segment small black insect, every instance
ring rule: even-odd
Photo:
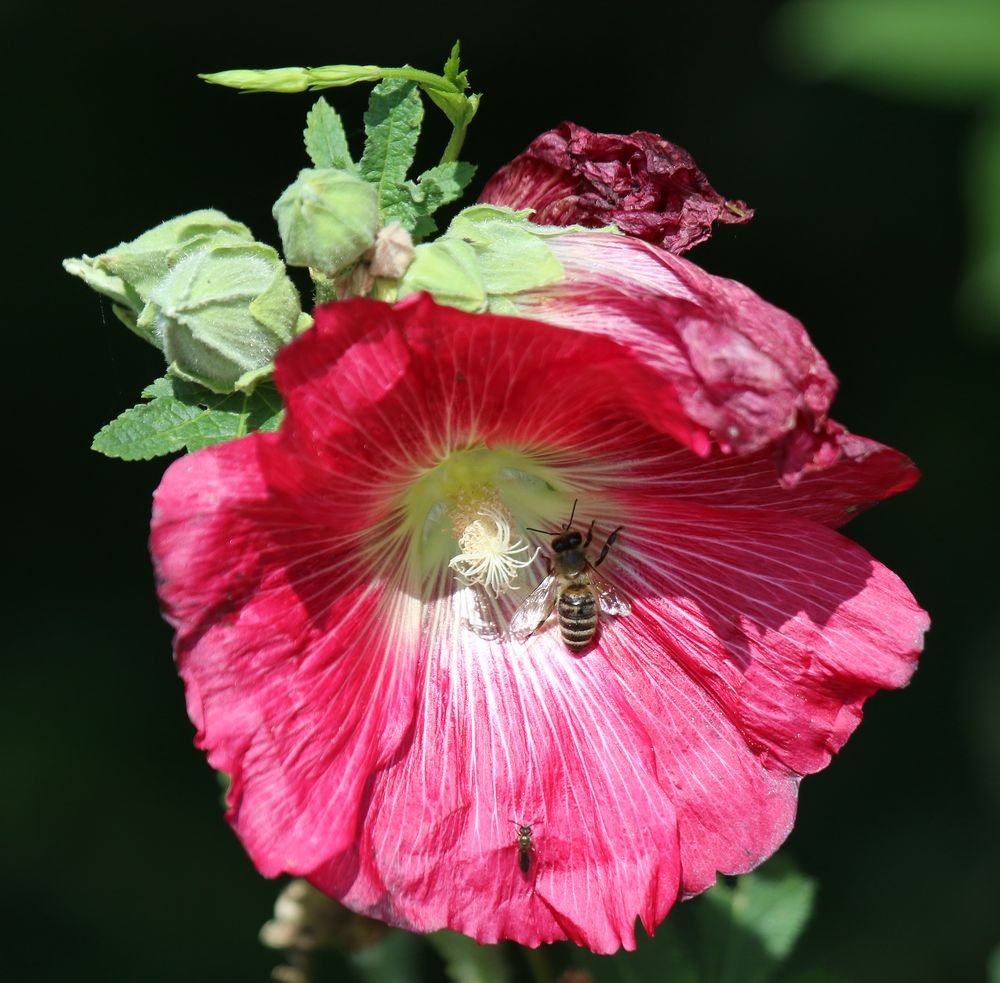
[[[511,820],[517,827],[518,864],[522,873],[526,874],[530,871],[531,858],[535,850],[532,839],[532,826],[520,823],[516,820]]]

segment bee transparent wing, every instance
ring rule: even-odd
[[[522,603],[515,612],[510,623],[510,635],[518,640],[523,642],[539,628],[550,615],[556,599],[558,585],[555,576],[550,574],[542,580],[538,586]]]
[[[616,616],[627,615],[631,613],[631,603],[625,595],[602,577],[592,566],[588,571],[592,587],[597,595],[600,608],[604,614]]]

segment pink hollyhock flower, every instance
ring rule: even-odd
[[[710,238],[713,223],[745,223],[754,213],[741,201],[728,201],[716,192],[688,152],[654,133],[640,131],[627,135],[594,133],[572,122],[566,122],[534,139],[527,149],[488,180],[479,202],[536,210],[531,220],[544,225],[598,227],[613,224],[628,235],[660,245],[674,254],[682,253]]]
[[[833,529],[855,510],[911,486],[917,472],[902,454],[862,438],[844,438],[839,459],[787,489],[778,484],[767,448],[748,456],[696,455],[662,431],[663,378],[627,349],[597,335],[517,318],[462,313],[419,295],[394,306],[357,298],[317,309],[315,326],[279,354],[275,376],[288,410],[281,429],[204,449],[174,462],[156,493],[151,541],[165,614],[176,627],[175,650],[197,736],[213,767],[231,775],[228,818],[262,874],[298,873],[353,909],[414,931],[454,928],[486,943],[506,938],[530,945],[566,938],[602,953],[635,946],[635,919],[651,932],[677,899],[710,887],[718,872],[747,872],[776,850],[792,827],[800,776],[821,770],[858,724],[866,697],[909,681],[928,619],[896,576]],[[623,525],[601,572],[631,603],[630,615],[602,616],[596,640],[579,655],[568,650],[553,617],[522,644],[504,632],[520,599],[544,577],[544,560],[528,547],[526,527],[559,529],[575,503],[578,529],[595,522],[596,546]]]

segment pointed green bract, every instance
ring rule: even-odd
[[[452,48],[448,58],[445,63],[442,74],[444,78],[453,84],[456,89],[463,91],[468,88],[468,74],[467,70],[459,71],[460,65],[460,41],[456,41]]]
[[[97,257],[94,262],[99,269],[121,279],[129,296],[135,301],[147,302],[151,290],[169,271],[175,250],[196,238],[222,232],[246,241],[252,241],[253,237],[247,226],[231,219],[220,210],[202,209],[169,219],[129,242],[125,242]],[[136,311],[142,305],[135,304]]]
[[[455,128],[452,138],[442,158],[442,163],[455,160],[460,150],[468,126],[478,110],[481,94],[464,95],[469,86],[467,69],[460,71],[460,42],[456,41],[443,68],[443,78],[451,84],[451,89],[433,89],[425,87],[424,91],[436,106],[444,112]]]
[[[94,438],[92,448],[107,456],[127,460],[144,460],[182,450],[192,451],[242,436],[254,431],[272,431],[278,429],[282,413],[281,397],[271,384],[262,384],[251,394],[216,394],[193,383],[166,376],[153,382],[141,395],[149,401],[133,407],[105,426]]]
[[[308,156],[316,168],[335,168],[356,174],[357,167],[352,158],[349,149],[342,121],[336,112],[324,98],[320,97],[307,115],[307,124],[304,133],[304,141]]]
[[[438,302],[470,312],[485,311],[487,299],[486,290],[474,250],[471,246],[460,240],[442,238],[429,243],[419,245],[415,251],[414,259],[399,282],[397,295],[400,299],[410,294],[426,291],[430,292]]]

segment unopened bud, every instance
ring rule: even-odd
[[[80,278],[93,289],[112,300],[114,313],[125,325],[149,343],[162,348],[160,341],[143,322],[140,316],[153,288],[165,278],[171,268],[176,251],[195,238],[222,232],[246,241],[252,241],[250,229],[215,209],[202,209],[173,218],[164,222],[129,242],[124,242],[96,257],[86,256],[64,260],[63,265],[67,272]]]
[[[173,218],[162,223],[130,242],[121,244],[97,257],[93,262],[98,269],[122,280],[127,290],[132,292],[143,303],[149,299],[149,293],[163,278],[170,268],[174,251],[180,246],[196,238],[220,232],[251,242],[252,234],[246,226],[231,219],[222,212],[212,209],[203,209]]]
[[[292,266],[312,267],[326,273],[336,273],[356,262],[373,244],[380,222],[376,191],[374,186],[344,171],[333,168],[303,169],[294,183],[286,189],[273,207],[273,214],[278,224],[286,262]]]
[[[296,93],[305,91],[309,86],[310,74],[308,69],[297,67],[268,70],[230,70],[214,73],[205,73],[197,76],[208,83],[248,91],[264,91],[286,93]]]
[[[251,391],[259,380],[269,374],[276,351],[312,322],[301,310],[298,294],[274,248],[221,231],[194,239],[172,255],[170,272],[155,286],[138,322],[141,329],[151,332],[166,355],[170,373],[218,392]]]

